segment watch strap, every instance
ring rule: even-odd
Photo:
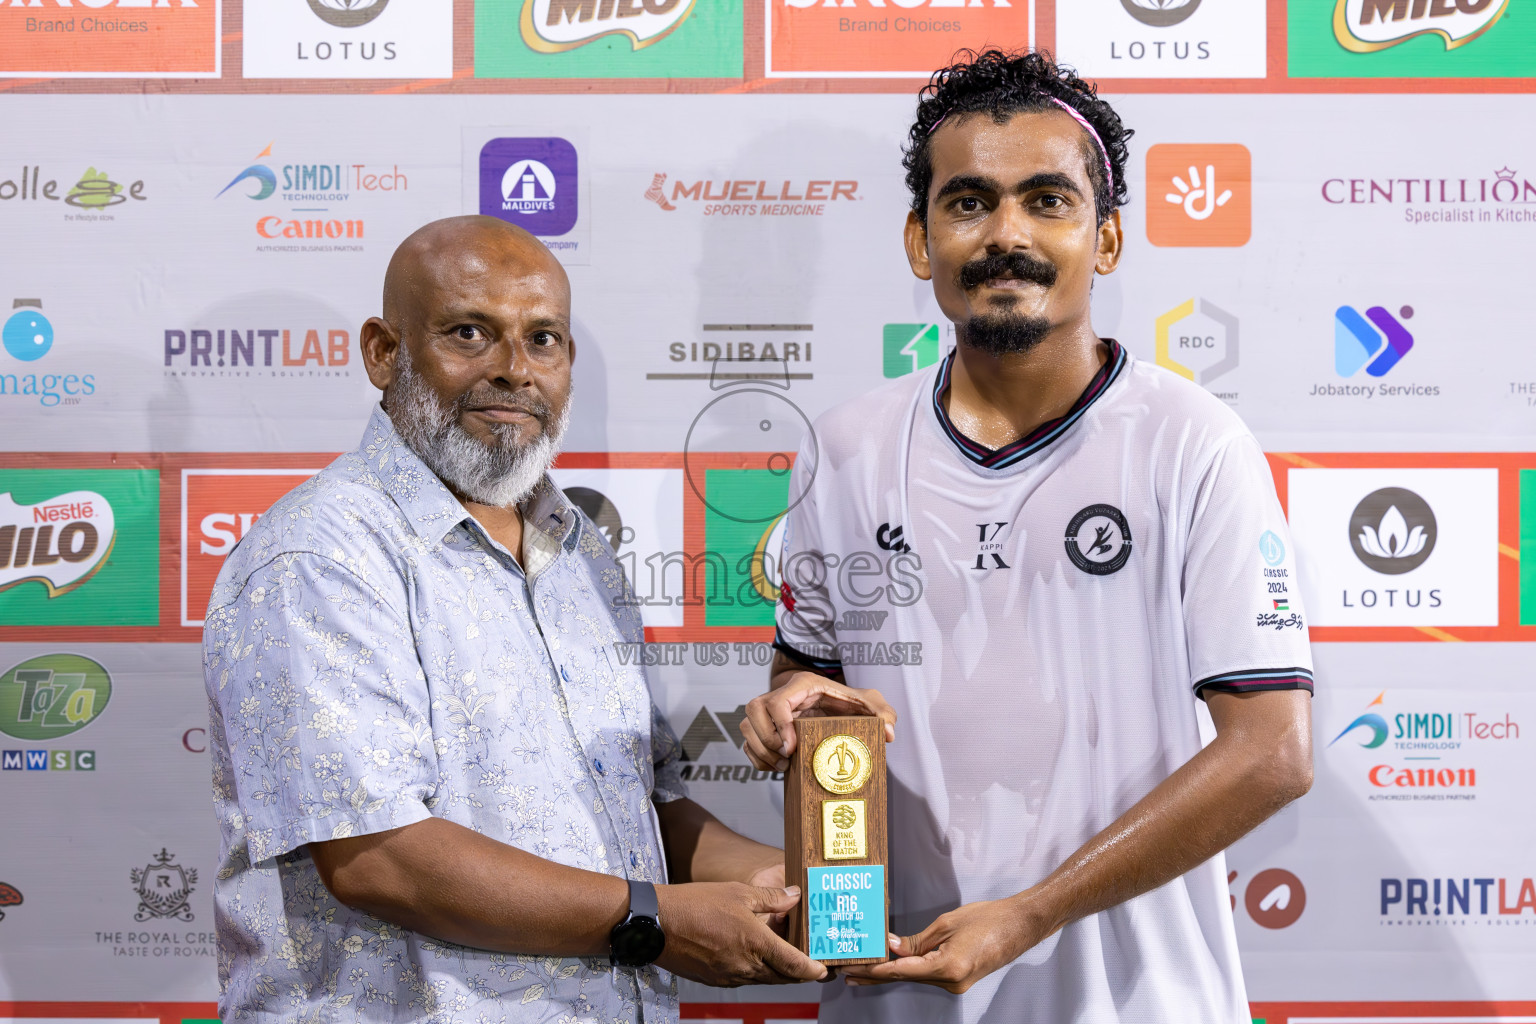
[[[628,879],[630,901],[629,906],[629,917],[647,917],[659,924],[659,905],[654,883],[633,879]]]

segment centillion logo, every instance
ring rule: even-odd
[[[623,35],[629,38],[632,50],[639,50],[660,41],[672,32],[691,14],[698,0],[524,0],[520,21],[521,37],[528,47],[540,53],[557,53],[572,50],[609,35]]]

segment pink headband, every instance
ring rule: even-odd
[[[1112,198],[1114,194],[1114,182],[1112,169],[1107,150],[1095,128],[1076,109],[1054,96],[1045,96],[1058,106],[1082,126],[1091,136],[1100,150],[1106,175],[1108,190]],[[930,136],[948,116],[948,110],[934,124],[929,131]]]

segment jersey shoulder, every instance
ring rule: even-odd
[[[1163,423],[1179,423],[1185,436],[1201,447],[1221,447],[1235,438],[1253,436],[1246,424],[1227,404],[1187,378],[1147,361],[1137,359],[1131,361],[1125,371],[1127,379],[1118,404],[1125,410],[1133,409],[1151,425]]]
[[[812,426],[817,446],[822,457],[837,465],[851,457],[868,454],[872,449],[882,449],[886,446],[878,442],[894,439],[902,428],[914,398],[932,391],[937,366],[926,371],[887,382],[865,393],[834,406],[816,418]]]

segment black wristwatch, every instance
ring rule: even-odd
[[[665,937],[659,922],[659,912],[655,886],[646,881],[628,880],[630,901],[628,916],[613,929],[610,936],[610,961],[613,965],[627,967],[642,967],[655,961],[665,949]]]

